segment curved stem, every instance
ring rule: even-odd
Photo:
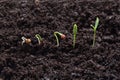
[[[56,39],[57,45],[58,47],[59,45],[59,40],[57,34],[59,34],[59,32],[54,32],[54,35]]]
[[[26,38],[24,36],[20,39],[24,40],[22,42],[22,46],[26,41]]]
[[[38,40],[39,46],[41,43],[42,39],[40,35],[38,34],[35,35],[35,36]]]

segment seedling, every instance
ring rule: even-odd
[[[24,40],[22,42],[22,46],[24,43],[29,44],[31,43],[31,39],[27,38],[25,38],[24,36],[20,39]]]
[[[94,27],[92,24],[91,26],[94,32],[93,39],[93,43],[92,45],[94,48],[95,44],[96,32],[96,30],[99,24],[99,18],[97,16]]]
[[[38,34],[36,34],[35,37],[37,38],[39,45],[41,44],[42,40],[41,36]]]
[[[75,23],[73,26],[73,48],[75,48],[76,38],[78,28],[76,27],[78,27]]]
[[[59,40],[58,35],[62,38],[60,39],[65,39],[67,37],[65,35],[59,32],[54,32],[54,35],[56,39],[57,45],[58,47],[59,45]]]

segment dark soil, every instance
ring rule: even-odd
[[[0,0],[0,80],[120,80],[120,0],[109,0],[105,1],[91,0],[52,0],[41,0],[35,4],[35,0]],[[35,39],[35,34],[39,34],[42,36],[44,44],[40,46],[36,44],[28,45],[27,44],[21,45],[21,37],[24,36],[28,38]],[[94,24],[96,17],[100,17],[100,24],[97,30],[96,43],[94,48],[92,47],[93,33],[92,29],[89,24]],[[58,31],[63,33],[67,36],[65,40],[60,40],[60,46],[56,48],[56,41],[54,35],[53,36],[54,31]],[[78,26],[78,32],[77,36],[76,47],[72,49],[72,29],[75,22]]]

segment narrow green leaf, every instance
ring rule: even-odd
[[[76,38],[78,28],[76,27],[78,27],[75,23],[73,26],[73,48],[75,48]]]
[[[73,29],[73,34],[76,35],[77,33],[77,25],[75,23]]]
[[[95,23],[95,28],[96,30],[99,24],[99,18],[97,16]]]
[[[92,25],[90,25],[92,28],[94,31],[94,26]]]

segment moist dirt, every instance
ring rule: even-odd
[[[104,1],[92,0],[35,0],[0,0],[0,80],[120,80],[120,0],[108,0]],[[92,47],[93,31],[90,25],[95,23],[96,16],[100,18],[100,23],[97,30],[95,47]],[[56,40],[54,34],[53,34],[56,30],[66,35],[66,39],[60,39],[60,46],[56,48]],[[76,45],[74,49],[72,46],[73,36],[72,31],[74,22],[78,25],[78,31],[76,41]],[[33,41],[30,45],[26,44],[22,45],[21,43],[22,41],[21,37],[23,36],[29,38]],[[36,40],[35,34],[40,34],[43,39],[43,44],[39,46]]]

